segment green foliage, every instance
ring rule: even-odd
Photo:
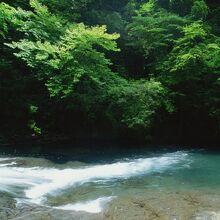
[[[4,37],[5,39],[6,35],[7,31],[8,33],[8,24],[12,21],[14,20],[13,15],[15,14],[16,10],[12,7],[11,7],[8,5],[4,3],[0,3],[0,37]]]
[[[155,6],[151,1],[146,4],[142,5],[138,16],[135,16],[132,23],[128,25],[128,45],[132,47],[136,50],[141,52],[147,59],[150,58],[153,62],[153,66],[159,60],[161,60],[167,54],[177,38],[181,36],[181,28],[188,23],[187,19],[178,16],[174,14],[168,12],[164,10],[160,10],[152,11]]]
[[[208,114],[213,117],[217,117],[218,122],[219,107],[220,101],[216,92],[219,92],[219,83],[220,65],[219,67],[220,43],[219,38],[210,34],[210,29],[205,26],[200,22],[196,22],[183,28],[184,35],[176,41],[176,43],[173,49],[167,57],[158,68],[158,71],[162,73],[161,77],[169,86],[177,88],[175,91],[185,97],[184,100],[185,105],[190,105],[196,107],[196,109],[205,108]]]
[[[34,12],[27,12],[26,17],[21,17],[22,25],[18,27],[18,31],[24,33],[24,38],[19,41],[5,44],[17,52],[13,53],[18,57],[25,61],[30,68],[32,68],[35,74],[39,80],[44,82],[48,89],[51,97],[56,96],[63,98],[70,97],[78,97],[79,102],[83,103],[84,108],[86,112],[90,111],[95,100],[100,104],[106,102],[105,100],[113,100],[106,111],[110,114],[109,110],[113,104],[122,110],[119,120],[130,128],[141,126],[146,128],[150,127],[151,122],[157,110],[162,107],[164,100],[164,91],[162,85],[158,82],[152,81],[128,81],[112,73],[109,67],[111,63],[104,55],[103,51],[118,51],[115,40],[120,36],[117,34],[110,34],[106,33],[106,26],[97,26],[89,28],[83,24],[70,24],[65,22],[61,19],[49,13],[48,9],[35,0],[31,0],[31,5],[34,9]],[[37,125],[35,121],[32,119],[28,126],[37,134],[41,134],[41,130]],[[29,110],[33,113],[37,113],[38,107],[31,105]],[[93,93],[90,87],[96,88],[96,94],[87,94],[88,91]],[[14,14],[25,12],[19,9],[19,12],[15,10]],[[84,88],[84,93],[79,89],[82,84]],[[112,110],[112,117],[117,117]],[[131,105],[135,101],[137,105]]]
[[[80,24],[71,26],[65,31],[63,36],[54,45],[46,41],[43,43],[39,41],[35,42],[26,39],[7,45],[14,49],[18,48],[21,51],[15,54],[15,55],[27,62],[28,66],[34,68],[37,75],[40,80],[44,80],[46,85],[48,88],[51,96],[59,95],[63,97],[70,95],[74,89],[74,85],[82,79],[86,77],[98,83],[101,83],[99,79],[110,72],[109,65],[110,65],[110,61],[104,57],[104,53],[97,50],[95,47],[99,47],[103,49],[117,51],[116,44],[113,40],[118,38],[118,34],[106,34],[106,26],[89,28],[82,24]]]
[[[195,0],[170,0],[168,4],[170,6],[168,6],[172,12],[179,14],[181,16],[185,16],[190,13],[191,8],[193,4],[193,1]]]
[[[30,105],[29,108],[30,109],[30,113],[32,113],[32,114],[37,112],[38,111],[38,107],[34,105]]]
[[[34,131],[34,135],[41,135],[42,131],[41,130],[37,125],[37,123],[33,120],[32,119],[29,123],[29,128],[30,128],[33,133]]]
[[[17,133],[21,130],[37,136],[46,132],[60,130],[65,133],[73,133],[86,128],[88,133],[111,126],[109,133],[118,133],[120,129],[124,132],[134,130],[138,133],[146,135],[153,127],[162,128],[165,120],[169,124],[179,127],[179,120],[192,122],[187,118],[205,117],[212,127],[216,128],[216,124],[220,124],[219,110],[220,102],[220,43],[219,4],[203,0],[150,0],[146,1],[130,0],[74,0],[16,0],[7,5],[7,1],[0,3],[0,101],[1,107],[0,118],[2,126],[0,132],[4,132],[14,127]]]
[[[155,9],[156,5],[155,0],[149,0],[149,2],[142,4],[139,10],[140,11],[137,11],[138,14],[144,16],[142,15],[147,15],[152,12],[156,10]]]
[[[194,19],[199,19],[203,20],[206,19],[207,16],[209,12],[209,9],[207,5],[204,0],[195,0],[191,9],[191,14]]]
[[[79,0],[75,1],[69,0],[40,0],[40,1],[42,4],[47,6],[53,13],[57,14],[62,17],[69,20],[70,21],[77,21],[81,18],[83,11],[86,11],[86,9],[91,0]]]
[[[101,11],[96,10],[91,10],[87,16],[88,22],[88,23],[92,25],[101,25],[105,24],[107,26],[108,32],[112,33],[116,32],[118,33],[122,33],[124,30],[125,25],[125,21],[122,18],[121,14],[117,12]]]
[[[109,92],[110,92],[110,97],[111,103],[108,110],[110,116],[113,112],[118,116],[114,118],[119,120],[123,123],[130,128],[136,129],[145,128],[150,128],[156,113],[161,109],[164,108],[169,112],[173,112],[173,107],[170,101],[169,102],[168,94],[166,90],[161,83],[153,79],[149,80],[145,80],[131,81],[130,82],[121,80],[119,84],[113,84]],[[111,120],[115,120],[112,117]]]
[[[215,56],[219,53],[218,49],[218,45],[216,43],[210,44],[213,40],[209,33],[209,29],[208,29],[199,22],[195,22],[190,25],[183,27],[182,31],[184,35],[176,41],[175,45],[173,49],[169,55],[160,68],[161,71],[168,72],[182,72],[186,73],[181,77],[177,77],[181,80],[184,80],[185,76],[194,78],[195,76],[200,77],[200,75],[207,71],[207,68],[211,68],[211,66],[218,69],[218,65],[216,62],[216,58]]]

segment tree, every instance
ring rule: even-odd
[[[207,5],[204,0],[195,0],[191,9],[191,14],[194,19],[201,20],[199,19],[203,20],[207,18],[209,11],[209,9]]]
[[[20,39],[9,43],[3,43],[8,47],[14,51],[14,55],[19,59],[25,62],[32,76],[39,80],[48,89],[50,97],[61,102],[68,99],[66,108],[77,108],[72,104],[72,100],[83,112],[95,118],[100,114],[112,123],[117,121],[129,128],[134,128],[138,127],[149,128],[157,111],[162,108],[167,108],[169,101],[165,98],[166,91],[160,83],[153,80],[142,80],[138,81],[128,80],[115,73],[110,69],[111,61],[105,56],[105,51],[114,52],[119,51],[115,41],[120,36],[117,34],[108,34],[106,26],[99,26],[89,27],[81,23],[71,23],[62,17],[50,13],[48,9],[36,0],[31,0],[30,5],[34,10],[28,11],[11,7],[4,4],[4,6],[10,8],[15,19],[10,21],[11,27],[16,24],[15,30],[19,33]],[[36,121],[31,119],[28,126],[36,133],[42,133]],[[30,113],[33,106],[36,111],[29,116],[32,117],[41,109],[33,103],[29,103]],[[112,106],[120,110],[120,112],[114,110]],[[134,106],[131,105],[135,102]]]
[[[220,54],[219,23],[218,19],[219,11],[219,4],[210,0],[150,0],[146,1],[134,0],[97,0],[62,1],[54,0],[20,0],[10,1],[10,5],[6,1],[0,3],[0,103],[2,107],[0,111],[1,126],[0,133],[14,129],[13,133],[24,132],[30,132],[38,135],[56,131],[77,135],[77,132],[92,134],[95,129],[98,134],[104,132],[117,134],[135,131],[135,135],[146,136],[155,128],[157,133],[164,133],[159,129],[173,129],[174,134],[179,126],[183,132],[191,134],[195,129],[199,134],[201,130],[205,133],[205,127],[202,127],[201,118],[205,120],[210,127],[210,133],[218,133],[216,128],[220,123],[219,111],[220,102],[219,95]]]
[[[147,65],[151,67],[155,67],[155,65],[169,53],[176,40],[181,36],[181,28],[189,22],[188,20],[158,7],[154,1],[150,1],[147,3],[142,4],[135,17],[133,17],[133,22],[129,24],[127,28],[128,32],[128,46],[133,48],[144,56],[147,61]]]

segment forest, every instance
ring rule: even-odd
[[[52,138],[114,140],[132,140],[144,142],[165,143],[220,143],[220,2],[215,0],[61,0],[1,0],[0,7],[0,143],[14,142],[25,139],[43,139]]]

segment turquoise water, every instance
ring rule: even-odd
[[[39,205],[56,209],[82,211],[93,213],[97,213],[102,212],[109,203],[113,203],[118,199],[127,196],[133,197],[138,196],[145,198],[156,193],[163,193],[190,192],[203,194],[206,193],[220,193],[220,153],[201,150],[193,150],[156,153],[141,150],[142,152],[130,152],[125,154],[121,153],[115,156],[111,154],[95,157],[79,159],[74,156],[62,157],[55,157],[50,155],[42,156],[34,157],[17,155],[13,156],[5,155],[0,156],[0,191],[6,192],[10,194],[16,199],[17,203],[27,203]]]

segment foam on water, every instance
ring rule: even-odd
[[[0,167],[11,166],[18,164],[15,162],[9,162],[11,163],[0,164]]]
[[[16,161],[10,161],[13,159],[5,158],[0,158],[0,191],[16,190],[18,187],[22,188],[26,198],[27,198],[34,203],[42,204],[48,194],[53,195],[57,192],[60,192],[71,187],[76,187],[85,183],[99,181],[103,181],[103,182],[115,179],[125,179],[134,176],[145,174],[149,174],[153,172],[163,172],[168,169],[172,169],[174,165],[186,159],[188,153],[182,152],[175,152],[177,153],[165,154],[159,157],[143,158],[127,161],[123,161],[110,164],[88,166],[74,169],[73,168],[59,169],[55,168],[29,167],[16,167]],[[92,212],[100,212],[102,205],[111,200],[109,197],[103,197],[95,200],[71,205],[62,206],[58,208],[69,210],[78,210]]]
[[[0,158],[0,162],[3,161],[7,161],[13,159],[13,158]],[[16,158],[14,158],[14,159],[15,159]]]
[[[115,197],[101,197],[97,199],[84,202],[80,202],[75,204],[68,204],[63,206],[55,207],[58,209],[66,210],[83,211],[91,213],[100,213],[105,205],[113,199]]]

